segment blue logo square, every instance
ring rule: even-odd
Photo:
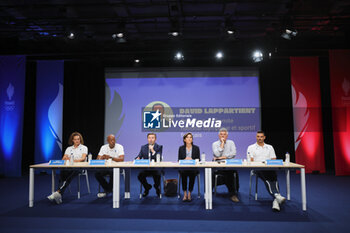
[[[146,129],[159,129],[161,126],[161,114],[158,109],[157,111],[147,111],[143,112],[143,128]]]

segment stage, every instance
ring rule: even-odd
[[[97,198],[98,185],[91,171],[89,175],[92,194],[87,193],[85,179],[82,178],[81,187],[82,196],[80,200],[77,199],[77,181],[73,180],[71,186],[71,193],[67,190],[61,205],[52,204],[46,198],[51,189],[51,175],[37,174],[35,178],[36,185],[35,196],[36,203],[33,208],[28,208],[28,175],[20,178],[6,178],[0,179],[0,184],[2,188],[0,210],[0,227],[2,233],[13,232],[130,232],[285,232],[347,232],[348,227],[347,223],[348,219],[346,213],[350,211],[348,199],[350,177],[335,176],[331,174],[306,174],[308,209],[305,213],[300,207],[300,174],[291,173],[291,200],[286,202],[279,213],[273,212],[271,208],[271,199],[261,181],[259,180],[258,201],[248,197],[249,183],[249,171],[241,171],[239,197],[241,202],[237,204],[230,201],[227,195],[225,186],[219,186],[217,197],[213,196],[213,210],[206,211],[203,207],[204,201],[203,197],[204,183],[202,178],[201,191],[202,195],[200,199],[195,198],[197,194],[196,184],[193,193],[193,201],[189,203],[184,203],[176,197],[164,197],[160,200],[156,197],[154,189],[151,190],[149,196],[139,200],[139,184],[135,172],[131,174],[131,196],[130,200],[121,199],[120,209],[112,209],[112,195],[102,199]],[[284,172],[279,172],[279,178],[281,193],[285,195],[285,181]],[[168,171],[165,178],[177,178],[177,173],[173,171]],[[122,184],[121,193],[124,191]],[[152,178],[148,182],[153,183]]]

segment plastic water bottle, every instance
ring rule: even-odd
[[[70,157],[70,165],[74,165],[74,156],[72,154]]]
[[[201,161],[204,162],[206,161],[206,156],[204,152],[201,154]]]
[[[290,154],[287,152],[285,155],[285,164],[288,165],[290,164]]]
[[[247,161],[247,165],[251,165],[251,157],[250,152],[248,152]]]
[[[89,163],[92,159],[92,154],[90,152],[88,155],[88,161]]]
[[[160,163],[160,155],[161,154],[157,153],[156,158],[156,162],[159,163]]]

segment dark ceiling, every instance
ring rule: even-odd
[[[159,56],[181,49],[185,53],[197,56],[202,56],[213,53],[214,49],[225,49],[238,56],[256,48],[275,53],[283,51],[288,55],[296,54],[300,51],[317,52],[331,48],[348,48],[350,21],[350,1],[312,0],[238,0],[234,1],[214,0],[204,0],[200,1],[192,0],[123,0],[48,0],[24,1],[0,0],[0,30],[1,54],[25,54],[35,56],[60,56],[64,57],[73,55],[113,56],[117,55],[122,59],[131,57],[146,56],[150,57]],[[297,30],[297,36],[288,41],[280,36],[287,27]],[[125,43],[118,43],[111,35],[123,31]],[[176,38],[168,33],[175,30],[180,32]],[[74,32],[75,38],[71,39],[66,38],[70,32]],[[228,29],[235,30],[232,35],[227,34]]]

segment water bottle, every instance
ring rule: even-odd
[[[201,161],[204,162],[206,161],[206,156],[204,152],[201,154]]]
[[[248,152],[247,161],[247,165],[251,165],[251,157],[250,152]]]
[[[89,163],[92,159],[92,154],[90,152],[88,155],[88,161]]]
[[[160,155],[161,154],[157,153],[156,158],[156,162],[159,163],[160,163]]]
[[[287,152],[285,155],[285,164],[288,165],[290,164],[290,154]]]
[[[70,157],[70,163],[68,164],[73,165],[74,165],[74,156],[72,154]]]

